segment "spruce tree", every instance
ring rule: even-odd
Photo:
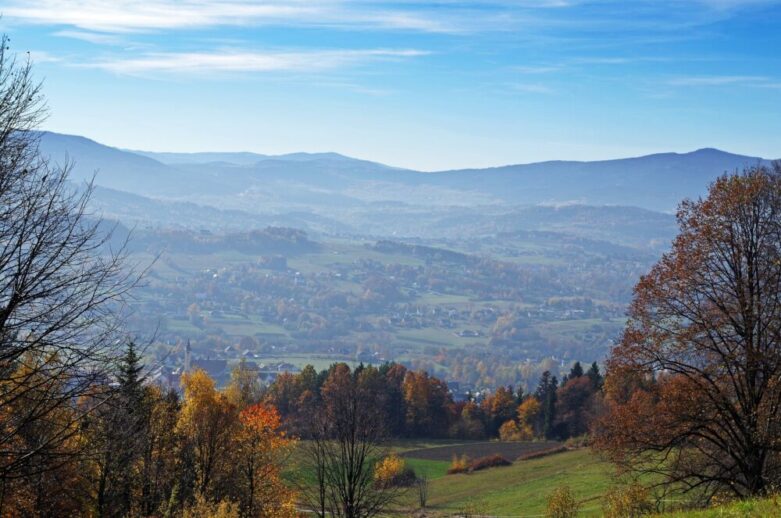
[[[535,392],[535,398],[540,402],[542,417],[542,427],[543,435],[547,438],[552,438],[555,419],[556,393],[558,386],[558,379],[549,372],[551,371],[545,371],[542,375],[538,386]]]
[[[603,381],[603,377],[598,366],[596,362],[593,362],[587,374],[590,379],[595,389],[601,388]]]

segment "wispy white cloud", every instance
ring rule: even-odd
[[[49,63],[57,63],[62,61],[61,58],[49,52],[45,51],[36,50],[32,50],[28,52],[28,53],[32,62],[36,64]]]
[[[124,40],[122,38],[115,35],[89,31],[77,30],[61,30],[52,34],[56,36],[80,40],[99,45],[119,45],[124,44]]]
[[[769,82],[769,78],[764,76],[736,75],[714,75],[710,76],[689,76],[670,79],[667,84],[671,86],[730,86],[739,85],[760,86]]]
[[[132,75],[158,72],[163,73],[183,73],[192,74],[228,72],[315,72],[362,64],[368,62],[418,57],[429,54],[424,51],[412,49],[371,49],[367,50],[330,50],[259,52],[229,50],[214,52],[170,53],[153,53],[134,58],[124,58],[108,59],[78,66],[100,69],[116,73]]]
[[[18,19],[26,22],[49,25],[70,26],[85,30],[116,33],[161,29],[204,27],[219,25],[241,25],[263,20],[295,19],[304,16],[316,16],[320,11],[317,2],[310,3],[293,0],[286,2],[261,2],[205,0],[184,0],[180,1],[158,0],[143,2],[132,0],[26,0],[22,2],[13,0],[4,9],[4,15],[11,19]]]
[[[697,26],[698,11],[726,13],[749,5],[777,3],[781,0],[633,0],[636,10],[646,16],[624,15],[624,0],[439,0],[435,2],[427,0],[95,0],[5,0],[2,15],[10,20],[95,32],[122,33],[177,29],[193,29],[220,26],[239,26],[284,25],[338,27],[356,30],[381,29],[406,30],[433,33],[466,33],[484,31],[510,30],[526,33],[546,28],[553,29],[569,26],[639,27],[645,30],[664,29],[666,19],[678,25],[690,22]],[[588,3],[593,16],[583,16],[576,10]],[[84,37],[97,41],[94,36],[79,34]]]
[[[219,26],[255,26],[269,24],[319,26],[347,26],[358,29],[377,28],[402,29],[427,32],[463,32],[462,22],[468,19],[450,11],[448,16],[433,16],[431,12],[403,5],[394,7],[370,1],[338,0],[154,0],[147,2],[132,0],[11,0],[2,12],[7,18],[28,23],[73,27],[83,31],[111,33],[124,33],[174,29],[189,29]]]

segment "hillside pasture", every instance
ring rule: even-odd
[[[565,452],[531,460],[514,462],[512,466],[494,468],[472,473],[430,477],[427,516],[450,516],[467,512],[474,515],[513,517],[537,517],[544,516],[548,498],[556,487],[566,485],[571,488],[577,500],[582,504],[580,516],[602,516],[602,497],[614,483],[614,468],[601,460],[587,449]],[[408,516],[416,507],[416,494],[411,490],[393,516]],[[431,448],[438,451],[443,448]]]

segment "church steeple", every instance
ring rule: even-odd
[[[190,340],[188,339],[185,346],[184,370],[185,373],[189,373],[191,368],[191,347]]]

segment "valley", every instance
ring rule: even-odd
[[[448,379],[460,396],[505,385],[532,388],[543,371],[561,372],[574,362],[602,362],[620,335],[635,282],[668,248],[677,229],[672,200],[699,195],[725,168],[759,160],[711,150],[590,163],[554,162],[491,169],[427,173],[398,169],[332,153],[268,156],[249,153],[144,153],[114,149],[80,137],[43,133],[40,147],[49,157],[69,156],[75,183],[94,179],[93,209],[109,222],[120,222],[114,237],[116,246],[131,234],[128,250],[134,263],[152,266],[129,311],[128,321],[139,342],[149,341],[148,354],[166,373],[182,369],[184,343],[190,341],[195,358],[223,361],[222,378],[242,359],[256,363],[270,375],[312,364],[322,368],[334,362],[377,364],[392,361]]]

